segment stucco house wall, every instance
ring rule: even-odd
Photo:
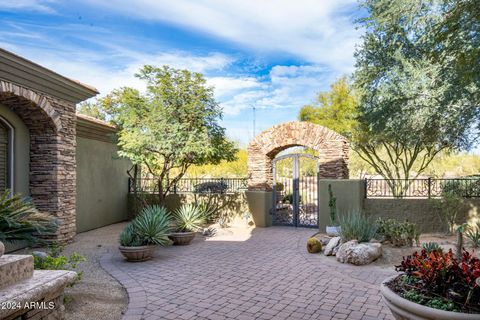
[[[77,135],[76,158],[77,171],[76,188],[77,192],[76,199],[76,224],[77,232],[83,232],[128,219],[127,209],[128,203],[128,178],[127,171],[133,166],[129,160],[119,157],[117,153],[118,149],[115,143],[115,128],[107,124],[83,115],[77,115]]]
[[[7,187],[15,192],[30,196],[38,210],[52,214],[59,220],[59,228],[55,238],[62,242],[70,242],[77,232],[115,222],[124,217],[127,204],[125,170],[126,162],[122,160],[116,161],[112,160],[112,154],[116,152],[114,141],[98,137],[114,134],[115,129],[107,124],[90,119],[83,119],[79,125],[76,113],[76,104],[94,96],[98,93],[96,89],[65,77],[8,51],[0,49],[0,119],[4,128],[7,123],[14,128],[9,130],[9,135],[14,132],[13,152],[9,152],[8,158],[13,160],[13,168],[9,167],[8,175],[13,177],[13,182],[9,179]],[[77,186],[81,189],[77,193]]]

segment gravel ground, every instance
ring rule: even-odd
[[[86,257],[88,261],[80,263],[77,271],[83,271],[82,280],[74,286],[66,289],[65,293],[71,300],[66,306],[66,320],[84,320],[88,319],[109,320],[121,319],[129,301],[126,292],[121,285],[104,270],[100,265],[99,260],[108,250],[116,250],[118,236],[125,224],[120,223],[79,234],[75,237],[74,243],[67,245],[63,254],[68,254],[76,252]]]

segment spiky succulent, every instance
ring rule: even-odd
[[[183,205],[175,211],[174,217],[175,219],[177,231],[182,232],[194,232],[200,230],[206,221],[206,217],[204,211],[199,207],[195,205],[191,204],[186,204],[188,205]]]
[[[171,219],[166,209],[157,205],[152,205],[144,208],[139,216],[138,216],[128,224],[120,235],[120,244],[123,246],[159,245],[167,245],[171,243],[167,235],[170,233]]]
[[[55,234],[58,227],[58,222],[52,215],[39,212],[35,207],[33,203],[29,198],[25,198],[18,194],[12,196],[8,190],[0,196],[0,241],[4,242],[25,241],[31,244],[40,243],[45,240],[41,237]]]

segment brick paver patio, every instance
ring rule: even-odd
[[[391,314],[382,301],[378,284],[393,271],[371,266],[358,267],[337,263],[334,259],[306,253],[306,239],[315,232],[311,229],[298,229],[286,227],[255,228],[250,238],[242,241],[215,241],[198,238],[190,246],[159,248],[154,259],[140,263],[126,263],[116,250],[102,258],[102,266],[121,282],[128,291],[129,305],[124,319],[264,319],[392,319]]]

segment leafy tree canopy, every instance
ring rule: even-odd
[[[100,120],[107,120],[106,118],[106,114],[99,104],[85,101],[85,102],[80,103],[77,107],[77,113],[93,117]]]
[[[360,21],[366,31],[363,42],[356,53],[355,87],[360,96],[359,125],[353,138],[355,149],[363,159],[373,166],[377,172],[391,181],[394,194],[401,195],[408,185],[398,186],[394,180],[409,178],[412,168],[417,167],[414,177],[422,172],[440,151],[453,149],[468,148],[473,141],[472,127],[479,118],[479,74],[472,74],[472,70],[478,70],[479,58],[479,34],[480,22],[475,1],[423,0],[394,1],[390,0],[367,0],[362,3],[369,15]],[[386,155],[382,157],[379,150]]]
[[[352,131],[356,125],[356,119],[358,107],[358,98],[349,84],[347,77],[344,76],[332,84],[329,91],[319,93],[316,99],[315,104],[311,105],[306,105],[301,108],[299,115],[300,121],[309,121],[324,126],[337,132],[347,137],[351,136]]]
[[[164,198],[173,186],[185,173],[191,165],[218,164],[223,160],[234,161],[237,150],[233,142],[227,140],[224,129],[218,123],[222,116],[222,110],[213,97],[213,88],[207,86],[204,77],[199,73],[194,73],[187,70],[178,70],[165,66],[161,68],[146,65],[135,76],[146,82],[146,92],[142,93],[135,89],[126,87],[116,90],[99,101],[100,108],[108,114],[108,118],[119,128],[118,135],[118,143],[121,155],[129,158],[135,163],[144,165],[148,169],[149,173],[158,179],[160,201]]]

